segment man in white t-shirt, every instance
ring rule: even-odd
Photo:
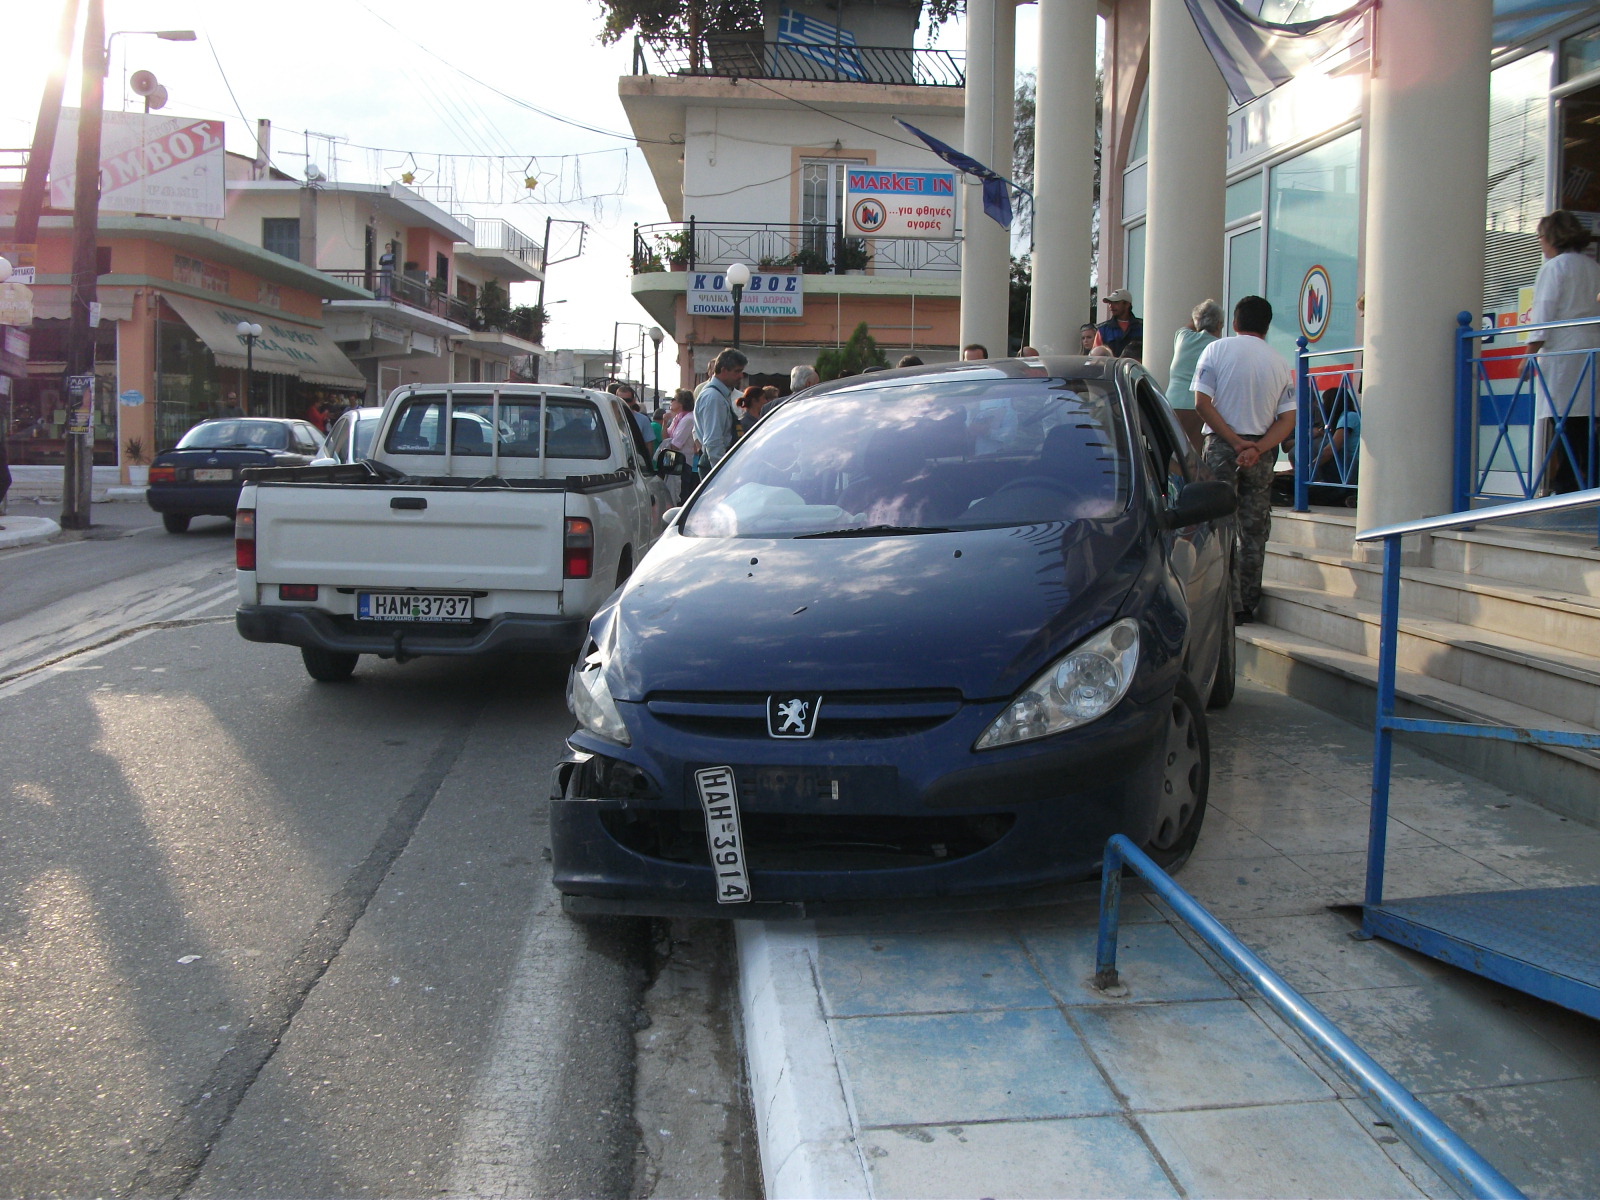
[[[1236,304],[1232,323],[1236,336],[1215,341],[1203,350],[1196,366],[1192,385],[1197,411],[1210,432],[1205,436],[1203,458],[1216,477],[1232,484],[1238,497],[1238,543],[1233,566],[1233,605],[1237,622],[1251,622],[1260,600],[1265,548],[1271,527],[1270,491],[1279,445],[1293,432],[1296,414],[1292,371],[1287,361],[1263,341],[1272,320],[1272,305],[1263,297],[1247,296]]]

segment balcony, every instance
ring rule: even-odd
[[[453,253],[458,264],[475,267],[486,275],[507,282],[526,282],[541,279],[545,263],[545,248],[507,220],[461,217],[474,231],[472,243],[456,242]]]
[[[944,50],[903,47],[876,47],[847,44],[807,44],[765,41],[759,31],[746,34],[708,34],[697,39],[665,36],[648,40],[635,38],[632,75],[778,80],[951,88],[964,88],[964,55]]]
[[[873,275],[959,279],[961,241],[845,238],[840,225],[756,223],[698,222],[692,218],[686,222],[663,222],[635,227],[632,254],[633,271],[636,275],[672,270],[691,270],[741,261],[754,268],[795,269],[807,274],[856,274],[870,271]]]
[[[470,327],[474,319],[474,309],[471,304],[434,289],[426,276],[403,274],[380,270],[358,270],[327,270],[322,274],[366,289],[372,293],[375,300],[397,304],[464,327]]]

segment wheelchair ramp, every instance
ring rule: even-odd
[[[1452,894],[1405,899],[1365,906],[1364,928],[1372,934],[1586,1015],[1600,1019],[1600,885]]]

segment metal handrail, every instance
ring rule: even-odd
[[[662,74],[678,76],[783,80],[936,87],[964,87],[964,55],[941,49],[855,45],[848,41],[829,43],[768,42],[760,30],[747,33],[713,33],[694,38],[666,35],[634,39],[632,75]]]
[[[1298,340],[1295,372],[1296,418],[1293,447],[1294,485],[1294,511],[1309,512],[1311,487],[1314,481],[1319,487],[1347,488],[1354,494],[1359,468],[1359,439],[1351,439],[1347,434],[1343,447],[1335,442],[1338,431],[1325,420],[1318,431],[1313,422],[1313,403],[1321,413],[1320,391],[1314,400],[1311,381],[1316,372],[1310,366],[1310,359],[1362,356],[1362,364],[1338,373],[1337,399],[1359,418],[1361,410],[1360,383],[1351,381],[1364,373],[1364,346],[1339,349],[1311,350],[1309,340],[1302,335]],[[1325,450],[1329,452],[1338,478],[1313,480]]]
[[[1104,990],[1118,985],[1116,958],[1122,867],[1131,867],[1198,935],[1254,986],[1281,1017],[1341,1069],[1396,1130],[1451,1182],[1473,1196],[1487,1198],[1522,1198],[1524,1194],[1247,947],[1123,834],[1108,840],[1103,863],[1100,919],[1096,958],[1095,986]]]
[[[950,240],[845,237],[842,223],[701,221],[692,216],[685,222],[658,222],[634,227],[632,266],[635,274],[655,272],[670,264],[674,270],[693,270],[740,261],[755,266],[790,268],[810,274],[837,273],[869,268],[876,273],[890,271],[951,276],[959,273],[961,257],[960,231]]]
[[[1600,488],[1583,491],[1513,502],[1488,508],[1456,512],[1384,526],[1357,533],[1354,540],[1358,542],[1368,542],[1432,531],[1469,527],[1502,519],[1600,505]]]

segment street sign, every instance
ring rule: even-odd
[[[882,167],[860,167],[847,170],[845,201],[845,235],[851,237],[881,237],[949,240],[955,238],[956,202],[956,172],[949,170],[901,169]]]
[[[143,405],[145,400],[144,394],[139,389],[128,389],[121,392],[118,397],[119,405],[123,407],[138,407]]]
[[[9,279],[11,283],[29,285],[35,282],[35,269],[36,243],[0,242],[0,255],[10,262],[13,269]]]
[[[742,293],[740,310],[742,317],[799,317],[803,315],[803,275],[798,273],[752,272],[751,280]],[[731,316],[733,312],[732,293],[722,270],[686,272],[688,315]]]
[[[25,284],[8,281],[0,284],[0,325],[15,326],[30,326],[33,320],[33,295],[30,287]]]

